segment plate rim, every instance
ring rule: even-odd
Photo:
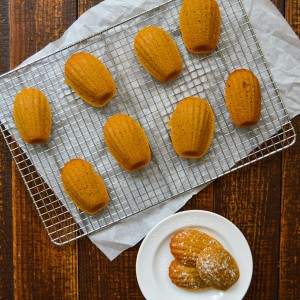
[[[228,226],[231,226],[235,233],[241,236],[248,252],[249,260],[247,264],[248,268],[247,277],[248,280],[246,285],[241,289],[240,297],[243,298],[247,292],[251,283],[253,274],[253,258],[250,246],[247,240],[244,235],[238,227],[232,222],[226,218],[214,212],[209,211],[205,210],[188,210],[184,211],[177,212],[163,219],[153,226],[152,228],[145,237],[140,245],[136,259],[136,276],[139,287],[143,295],[146,299],[150,299],[149,296],[152,297],[152,296],[148,294],[144,287],[144,283],[141,280],[141,276],[138,274],[142,274],[140,268],[142,261],[142,257],[144,250],[145,246],[148,242],[148,240],[152,238],[153,233],[159,228],[173,219],[181,218],[187,215],[196,215],[210,217],[219,219],[222,222],[226,222]],[[180,228],[198,226],[196,225],[191,225],[187,224],[186,226],[182,225],[175,230],[179,230]],[[223,290],[224,294],[227,292]]]

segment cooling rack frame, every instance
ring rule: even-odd
[[[1,118],[1,131],[39,215],[52,242],[61,245],[97,231],[137,213],[178,196],[191,189],[285,149],[294,143],[296,135],[249,20],[240,0],[226,1],[219,1],[222,17],[222,31],[217,49],[211,55],[196,55],[188,53],[183,44],[179,31],[178,16],[181,4],[181,0],[172,0],[91,36],[0,76],[1,102],[0,114]],[[214,111],[216,119],[216,131],[213,143],[207,155],[202,160],[188,160],[179,158],[172,148],[167,123],[177,103],[189,95],[199,96],[208,100]],[[80,51],[86,51],[98,56],[111,72],[118,86],[117,96],[106,106],[98,111],[85,103],[64,83],[63,70],[64,63],[70,55]],[[126,113],[137,119],[145,130],[150,142],[152,153],[152,161],[148,167],[133,174],[122,170],[108,153],[101,129],[107,118],[116,113]],[[171,83],[162,84],[151,77],[140,65],[135,57],[133,49],[133,39],[138,30],[149,25],[157,25],[169,32],[177,44],[184,62],[183,74]],[[68,160],[77,157],[87,159],[103,177],[110,193],[110,203],[107,209],[94,216],[90,216],[79,210],[65,194],[61,186],[59,171]],[[19,89],[30,86],[38,87],[49,99],[53,115],[54,130],[48,143],[36,146],[24,144],[15,128],[12,115],[13,100]],[[224,102],[225,77],[236,68],[249,68],[256,74],[262,86],[263,106],[261,119],[258,125],[249,129],[238,129],[231,123]]]

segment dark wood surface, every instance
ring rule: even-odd
[[[11,159],[10,154],[1,135],[0,140],[0,299],[144,299],[138,287],[135,272],[135,262],[140,243],[122,254],[111,262],[85,237],[60,248],[51,243],[46,233],[18,172]],[[300,299],[299,274],[300,233],[299,225],[300,191],[300,140],[296,144],[284,151],[227,175],[217,180],[190,200],[182,210],[203,209],[216,212],[226,217],[239,227],[249,242],[254,260],[254,270],[252,282],[245,299]],[[65,30],[86,10],[99,2],[99,0],[0,0],[0,73],[4,72],[15,67],[28,57],[62,35]],[[300,35],[300,5],[298,0],[272,0],[298,35]],[[300,117],[296,117],[293,121],[297,133],[300,133]]]

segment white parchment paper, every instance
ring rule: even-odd
[[[244,0],[243,2],[261,47],[289,114],[292,118],[300,112],[300,101],[299,97],[300,87],[300,41],[281,15],[269,0],[258,1],[252,0]],[[159,221],[169,215],[175,212],[185,204],[191,197],[194,194],[201,190],[205,186],[200,186],[176,198],[153,207],[145,211],[132,216],[100,232],[97,232],[89,235],[90,238],[97,246],[109,259],[113,259],[123,251],[128,248],[134,245],[145,236],[150,229]],[[142,0],[132,1],[111,0],[105,1],[94,7],[81,16],[65,33],[62,38],[48,45],[47,47],[24,62],[24,64],[57,50],[111,26],[159,5],[165,1],[148,1]],[[264,22],[260,22],[263,18]]]

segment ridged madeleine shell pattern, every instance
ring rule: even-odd
[[[94,214],[100,211],[107,206],[109,199],[108,193],[102,177],[94,172],[93,166],[88,162],[82,159],[73,159],[66,163],[61,172],[61,177],[64,189],[70,198],[78,208],[88,214]]]
[[[65,67],[65,75],[66,79],[65,82],[86,102],[93,106],[97,107],[101,107],[108,103],[114,96],[116,92],[116,85],[110,73],[103,63],[96,57],[88,53],[80,52],[72,55],[67,61]]]
[[[215,0],[184,0],[180,12],[180,28],[182,35],[184,43],[188,50],[192,53],[203,54],[212,52],[217,46],[220,34],[221,26],[221,17],[219,7]]]
[[[193,229],[188,229],[184,230],[177,231],[171,238],[170,245],[170,250],[175,259],[187,266],[196,267],[196,263],[198,255],[207,247],[211,247],[215,248],[222,247],[222,246],[217,240],[210,236],[200,231]]]
[[[210,286],[217,289],[222,290],[226,290],[238,281],[239,277],[239,269],[236,262],[232,256],[227,250],[222,247],[216,249],[214,248],[208,247],[201,252],[197,258],[196,267],[201,278],[205,282]]]
[[[177,47],[175,43],[169,34],[162,29],[154,26],[149,26],[139,31],[134,40],[134,48],[138,59],[141,64],[153,77],[162,82],[167,82],[173,79],[178,76],[181,72],[183,67],[181,57]]]
[[[144,131],[137,121],[127,115],[121,114],[117,114],[110,118],[109,118],[104,127],[104,135],[106,144],[110,152],[115,159],[119,164],[121,166],[128,171],[135,171],[144,167],[149,163],[151,159],[151,155],[149,143],[146,135]]]
[[[238,127],[248,127],[257,124],[260,118],[261,112],[261,94],[260,85],[258,80],[254,74],[250,71],[245,69],[236,70],[230,74],[226,82],[225,95],[226,93],[226,105],[233,123]]]
[[[178,155],[185,158],[200,158],[204,156],[208,150],[213,138],[214,130],[214,114],[208,102],[200,98],[189,97],[179,102],[168,124],[171,128],[171,139],[175,150]]]
[[[52,116],[50,107],[49,103],[47,99],[42,92],[34,88],[26,88],[19,92],[16,96],[14,101],[13,114],[16,126],[22,138],[26,143],[31,144],[38,144],[47,142],[49,138],[51,132],[52,120]]]
[[[178,261],[177,260],[173,260],[170,265],[168,271],[169,269],[169,276],[172,282],[172,283],[181,288],[183,288],[195,290],[202,289],[208,287],[208,286],[201,278],[196,268],[187,266],[182,264]]]

